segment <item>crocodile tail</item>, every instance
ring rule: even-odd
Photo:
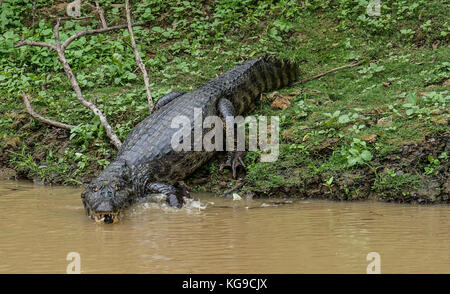
[[[287,86],[295,82],[298,78],[298,63],[291,60],[285,59],[278,59],[272,56],[265,56],[261,58],[261,70],[263,74],[265,81],[265,87],[264,91],[270,91],[282,88]]]

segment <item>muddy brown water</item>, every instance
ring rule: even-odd
[[[234,201],[202,194],[193,194],[194,200],[180,210],[169,208],[162,202],[145,201],[135,205],[126,212],[121,223],[113,225],[97,225],[85,215],[80,199],[80,189],[36,186],[27,182],[0,181],[0,273],[64,273],[71,260],[65,260],[70,251],[79,253],[81,273],[365,273],[368,266],[373,260],[366,261],[369,252],[378,252],[380,259],[379,265],[382,273],[450,273],[450,207],[445,205],[423,206],[367,202],[297,201],[281,205],[274,200]]]

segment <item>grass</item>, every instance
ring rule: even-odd
[[[176,1],[169,4],[158,1],[133,1],[135,20],[145,20],[149,24],[134,31],[150,77],[154,100],[174,90],[191,90],[248,58],[268,54],[304,62],[300,65],[300,77],[305,78],[326,70],[362,59],[367,59],[361,66],[336,72],[305,84],[280,90],[280,95],[295,94],[288,109],[282,110],[272,109],[269,96],[263,97],[254,112],[259,115],[276,115],[281,117],[281,145],[279,159],[274,163],[259,163],[257,154],[249,153],[245,161],[248,165],[246,190],[264,194],[281,187],[302,187],[304,181],[319,176],[327,189],[338,184],[338,175],[368,168],[399,150],[403,145],[422,142],[425,136],[448,131],[448,81],[450,74],[448,9],[442,1],[383,1],[381,16],[371,18],[364,13],[369,1],[248,1],[227,0],[214,2]],[[38,1],[38,19],[33,29],[30,25],[31,8],[18,0],[9,0],[3,11],[12,11],[14,16],[0,24],[0,93],[3,99],[0,108],[0,140],[1,162],[28,178],[37,177],[48,183],[79,184],[86,181],[114,159],[116,151],[108,141],[102,128],[90,112],[79,105],[54,55],[41,48],[12,49],[22,33],[28,39],[49,40],[52,36],[49,14],[55,14],[44,1]],[[124,32],[83,38],[72,43],[67,55],[87,99],[94,101],[108,118],[121,140],[147,113],[145,91],[130,48],[126,44],[128,33]],[[77,126],[71,133],[61,134],[26,115],[18,93],[23,90],[31,93],[33,107],[48,117]],[[386,172],[381,172],[382,180],[375,181],[372,186],[377,191],[405,189],[417,180],[418,175],[387,176]],[[210,171],[210,184],[202,188],[209,189],[227,175],[218,171],[217,158],[204,167]],[[110,24],[123,23],[122,12],[105,0],[103,4]],[[65,22],[63,37],[83,27],[98,24]]]

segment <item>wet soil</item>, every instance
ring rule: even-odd
[[[376,172],[371,167],[361,167],[334,174],[333,184],[329,186],[323,184],[328,180],[324,176],[318,175],[308,178],[299,179],[298,185],[279,187],[273,188],[265,193],[244,192],[244,198],[262,198],[267,197],[313,199],[348,200],[363,200],[370,199],[388,202],[430,204],[434,203],[450,203],[450,161],[441,161],[440,165],[434,167],[432,174],[426,174],[424,170],[429,164],[429,155],[436,159],[443,152],[450,152],[450,131],[444,133],[426,136],[422,142],[403,145],[399,151],[390,154],[373,160],[373,166],[376,167]],[[232,179],[228,177],[212,187],[213,191],[223,193],[228,196],[235,192],[239,193],[241,187],[249,184],[242,180],[234,181],[232,186],[236,188],[230,188],[230,183]],[[396,178],[406,174],[415,179],[412,183],[395,184]],[[332,145],[324,145],[323,152],[330,155],[333,151]],[[391,177],[392,184],[377,184]],[[207,181],[198,178],[195,183],[206,183]]]
[[[427,174],[423,171],[429,163],[429,155],[436,159],[443,152],[450,152],[450,132],[445,132],[432,135],[425,136],[423,142],[404,145],[396,152],[380,157],[375,154],[373,165],[376,169],[368,167],[362,167],[346,170],[333,175],[334,180],[331,186],[324,185],[327,179],[322,175],[318,175],[308,178],[299,178],[296,185],[273,188],[265,193],[253,192],[249,189],[241,190],[250,184],[243,179],[244,173],[240,173],[240,178],[236,180],[232,179],[229,173],[221,175],[216,184],[211,184],[211,175],[203,169],[197,172],[188,180],[190,189],[203,185],[205,186],[204,192],[215,192],[227,196],[237,193],[243,193],[245,198],[257,198],[268,197],[305,199],[309,198],[339,200],[356,200],[373,199],[390,202],[430,204],[428,203],[450,203],[450,179],[449,174],[450,160],[444,160],[439,166],[435,166],[432,173]],[[41,129],[30,136],[25,138],[13,137],[6,137],[0,145],[0,179],[30,179],[25,170],[20,168],[13,169],[9,161],[12,151],[19,151],[23,143],[30,147],[39,142],[47,142],[40,151],[33,154],[34,162],[40,162],[45,159],[47,151],[51,148],[53,153],[61,156],[68,147],[69,141],[69,131],[48,127],[44,133]],[[91,166],[81,179],[82,183],[87,183],[101,171],[102,167],[96,164]],[[29,120],[27,116],[20,114],[15,114],[15,129],[30,129]],[[396,177],[406,174],[415,178],[414,183],[395,186]],[[333,141],[328,144],[324,144],[323,153],[329,156],[338,143]],[[61,184],[65,178],[57,177],[51,180],[51,184]],[[376,185],[387,178],[395,183],[391,185]]]

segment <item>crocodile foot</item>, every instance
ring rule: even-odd
[[[190,193],[187,186],[184,182],[185,181],[179,181],[176,186],[178,190],[183,198],[191,198],[190,195]]]
[[[230,167],[232,171],[233,178],[236,179],[237,173],[237,167],[242,166],[243,168],[247,168],[246,167],[243,161],[243,157],[245,156],[246,152],[244,151],[235,151],[230,153],[227,157],[227,158],[226,162],[221,164],[219,170],[221,171],[226,167]]]
[[[183,187],[178,183],[179,188],[178,189],[171,185],[163,183],[149,183],[147,186],[147,191],[150,193],[163,193],[166,197],[166,201],[170,206],[178,208],[182,207],[184,203],[184,197],[189,197],[189,193],[183,182]]]

